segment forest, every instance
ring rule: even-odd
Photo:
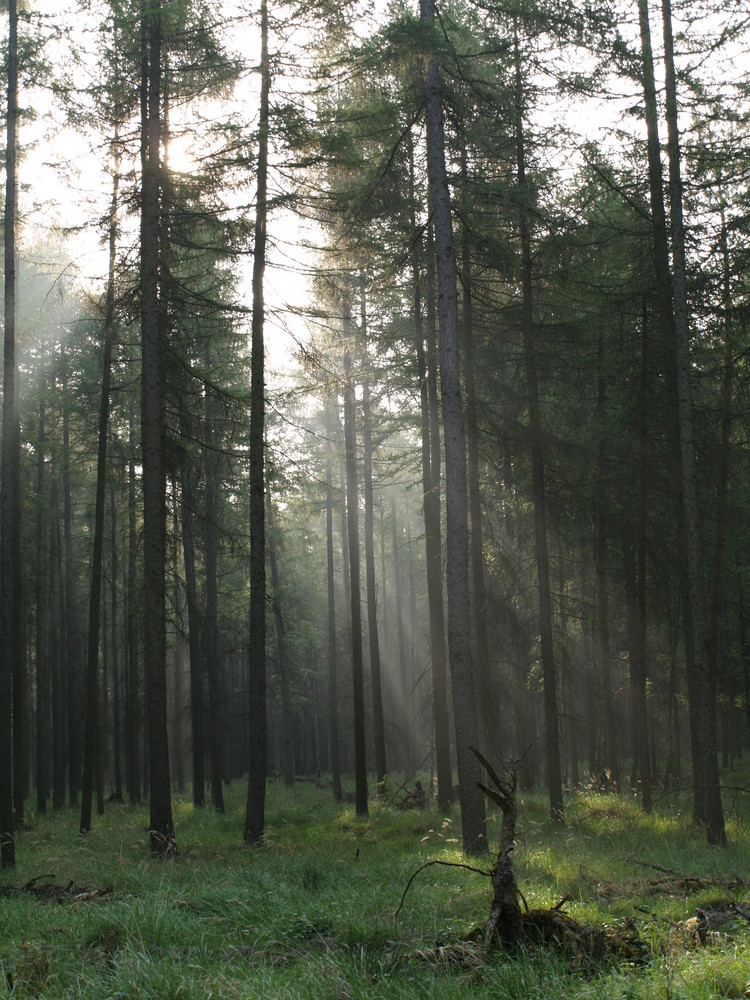
[[[516,801],[533,801],[546,836],[562,838],[585,793],[640,823],[677,800],[704,847],[748,850],[734,807],[750,733],[748,470],[748,142],[750,138],[750,10],[742,1],[554,0],[236,0],[66,0],[66,5],[7,0],[2,9],[5,100],[2,431],[0,517],[0,851],[5,874],[33,850],[35,825],[70,813],[84,838],[142,807],[152,859],[178,859],[192,850],[180,833],[209,813],[229,846],[264,848],[268,842],[267,797],[321,795],[361,824],[405,804],[453,825],[463,861],[496,853],[495,819],[503,815],[493,885],[515,844]]]

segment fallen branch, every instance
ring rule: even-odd
[[[441,859],[433,859],[420,866],[411,876],[402,895],[401,900],[394,916],[394,924],[395,936],[398,937],[398,919],[409,891],[416,877],[423,871],[433,865],[441,865],[446,867],[461,868],[490,878],[492,873],[464,863],[446,861]]]

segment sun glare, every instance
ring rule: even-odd
[[[170,169],[178,173],[192,173],[198,168],[198,161],[194,153],[195,145],[195,137],[189,134],[184,134],[170,138],[167,151],[167,158]]]

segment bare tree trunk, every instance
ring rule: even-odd
[[[141,727],[139,669],[139,652],[137,582],[138,549],[136,523],[134,415],[131,402],[129,421],[128,498],[128,555],[127,578],[127,680],[126,703],[126,754],[128,797],[131,804],[141,803],[141,793],[139,739]]]
[[[255,232],[252,287],[251,378],[250,473],[250,568],[251,602],[250,610],[249,715],[250,724],[249,771],[244,837],[246,844],[262,843],[265,821],[265,802],[267,755],[266,678],[266,619],[265,462],[264,458],[265,418],[264,280],[267,238],[267,197],[269,102],[271,80],[268,47],[268,17],[266,0],[261,1],[261,79]]]
[[[332,479],[331,436],[333,432],[332,404],[329,399],[327,406],[326,465],[326,518],[327,564],[328,630],[328,696],[330,759],[334,801],[341,801],[342,797],[338,707],[338,659],[335,604],[333,536],[333,494]]]
[[[51,666],[46,647],[49,624],[51,594],[45,590],[44,575],[50,556],[52,532],[47,530],[44,507],[45,473],[45,397],[43,393],[40,399],[38,432],[36,493],[37,505],[36,532],[36,580],[35,593],[36,615],[36,765],[37,813],[44,814],[47,810],[47,802],[50,792],[50,764],[51,760],[50,733],[50,680]]]
[[[730,458],[730,440],[732,421],[732,381],[734,365],[729,253],[723,188],[719,177],[719,190],[721,223],[720,242],[723,269],[724,355],[720,403],[721,409],[721,424],[716,482],[716,496],[714,542],[711,565],[711,579],[708,621],[708,646],[709,672],[715,690],[715,682],[719,669],[719,641],[722,604],[722,583],[727,511],[727,500]]]
[[[482,738],[485,755],[493,759],[500,753],[498,728],[499,716],[492,682],[487,621],[488,605],[485,583],[479,457],[479,437],[477,397],[474,360],[474,339],[472,269],[469,234],[466,228],[463,236],[462,259],[464,371],[466,404],[467,446],[471,560],[471,576],[473,596],[473,617],[477,660],[475,669],[478,715],[481,722]],[[462,180],[468,182],[465,146],[462,152]]]
[[[120,646],[120,636],[118,630],[118,562],[116,505],[114,488],[110,488],[111,562],[110,579],[112,666],[113,702],[113,746],[114,768],[114,801],[122,802],[122,794],[121,743],[121,678],[119,650]]]
[[[290,787],[294,784],[295,771],[290,676],[291,668],[281,607],[280,594],[280,582],[276,547],[272,497],[269,489],[267,495],[267,525],[268,529],[266,538],[271,574],[272,601],[277,637],[278,662],[281,694],[281,722],[282,768],[285,786]]]
[[[427,249],[426,356],[426,372],[429,430],[428,438],[429,446],[428,488],[424,497],[428,596],[430,611],[430,646],[432,670],[432,695],[438,805],[447,815],[450,811],[454,796],[450,743],[450,721],[443,576],[443,549],[441,519],[441,478],[442,446],[440,428],[440,410],[438,393],[439,365],[437,334],[438,323],[435,305],[437,299],[434,242],[430,236]]]
[[[63,518],[65,629],[66,634],[65,655],[66,689],[68,721],[68,794],[71,808],[77,808],[81,777],[81,737],[79,723],[82,709],[79,672],[80,649],[79,645],[77,577],[74,564],[70,467],[69,401],[68,396],[68,363],[64,345],[60,344],[61,375],[63,396],[62,419],[63,454]]]
[[[538,580],[541,653],[544,690],[546,741],[546,774],[550,800],[550,812],[553,819],[563,820],[564,810],[560,757],[556,670],[554,652],[547,530],[546,501],[542,432],[533,324],[531,247],[528,214],[523,121],[523,90],[517,26],[515,32],[516,144],[518,180],[521,196],[519,203],[519,222],[522,256],[522,276],[524,351],[529,403],[529,424],[531,440],[535,536]]]
[[[405,748],[407,757],[413,757],[413,734],[407,715],[408,697],[409,693],[406,675],[406,658],[403,613],[403,591],[398,526],[397,522],[395,489],[391,489],[390,494],[392,565],[396,611],[397,635],[401,685],[402,706],[404,711],[404,717],[402,721],[405,729]]]
[[[167,724],[166,669],[166,601],[165,597],[166,533],[165,424],[159,298],[159,263],[161,119],[160,110],[161,76],[161,17],[160,0],[152,0],[144,18],[144,82],[147,88],[146,114],[142,122],[144,150],[141,215],[141,352],[142,356],[141,441],[143,472],[143,521],[145,560],[144,594],[146,607],[145,628],[145,666],[148,728],[150,839],[152,853],[163,856],[174,852],[174,825],[172,815]]]
[[[671,11],[667,0],[663,0],[668,135],[669,185],[672,227],[673,291],[670,277],[666,222],[662,190],[662,179],[655,85],[647,0],[638,0],[641,36],[655,267],[668,369],[667,375],[675,387],[676,422],[679,429],[679,465],[682,500],[681,540],[686,577],[685,631],[694,797],[693,819],[705,826],[709,843],[718,845],[726,842],[716,748],[715,703],[709,669],[705,620],[706,606],[702,564],[692,411],[692,398],[685,275],[685,253],[673,49],[671,34]]]
[[[14,812],[16,824],[23,821],[25,729],[25,681],[21,638],[20,489],[19,482],[20,436],[18,386],[18,368],[16,356],[17,285],[16,258],[18,86],[17,9],[16,0],[8,0],[9,28],[7,60],[6,179],[4,225],[4,348],[2,429],[0,527],[0,707],[0,865],[11,870],[15,867]]]
[[[607,471],[607,443],[605,439],[606,401],[604,363],[604,339],[600,333],[598,348],[599,384],[598,388],[597,421],[599,432],[597,447],[597,470],[595,512],[595,558],[597,593],[597,636],[601,676],[604,732],[604,781],[609,787],[620,788],[620,772],[616,736],[616,725],[613,696],[610,657],[608,596],[606,564],[607,556],[607,500],[606,493]]]
[[[365,552],[369,650],[370,658],[372,687],[376,777],[380,794],[386,794],[385,781],[387,772],[384,718],[375,575],[373,489],[372,456],[373,452],[370,392],[368,368],[369,362],[367,348],[367,317],[364,281],[362,276],[360,288],[360,307],[363,366],[363,434],[365,513]]]
[[[192,458],[187,448],[183,455],[181,475],[181,527],[187,612],[189,655],[191,732],[192,739],[193,805],[201,809],[205,804],[205,743],[203,669],[200,638],[202,630],[197,592],[197,578],[195,564],[195,540],[194,536],[195,498]],[[182,437],[187,440],[187,420],[181,398],[179,418]]]
[[[346,464],[347,522],[350,577],[351,626],[351,646],[354,711],[355,775],[355,806],[357,815],[362,818],[368,816],[368,801],[363,666],[360,581],[360,553],[358,507],[359,502],[356,459],[356,408],[351,356],[348,346],[351,325],[349,295],[345,289],[343,300],[343,333],[346,346],[344,357],[344,401]]]
[[[55,625],[48,630],[45,647],[50,663],[52,675],[52,802],[53,810],[62,808],[65,804],[66,774],[66,706],[64,675],[64,663],[65,659],[64,638],[62,643],[54,641],[53,634],[64,636],[64,595],[61,583],[62,573],[62,550],[59,519],[57,479],[53,469],[51,477],[50,497],[51,523],[48,588],[50,607],[50,621]]]
[[[86,714],[80,833],[88,833],[91,828],[92,796],[94,776],[97,762],[97,751],[100,743],[99,694],[98,673],[99,669],[100,619],[102,588],[106,486],[107,440],[109,421],[112,358],[115,330],[115,268],[120,159],[119,146],[119,128],[116,122],[113,142],[114,168],[113,189],[109,223],[109,263],[104,325],[104,342],[98,437],[97,472],[95,502],[95,519],[92,558],[86,684]]]
[[[218,505],[216,501],[216,493],[218,473],[213,441],[213,412],[210,383],[205,388],[204,411],[205,439],[204,464],[206,479],[205,494],[205,613],[202,650],[205,667],[204,672],[208,679],[209,707],[208,732],[210,759],[211,792],[213,805],[218,812],[224,813],[222,777],[223,754],[225,741],[221,684],[218,621],[217,567],[218,561]],[[209,340],[206,349],[206,369],[210,381],[211,357]]]
[[[477,786],[479,768],[469,746],[477,731],[476,708],[471,657],[470,624],[468,520],[466,489],[466,457],[459,368],[459,344],[455,258],[452,231],[452,216],[445,160],[443,112],[437,61],[433,56],[428,62],[425,80],[428,172],[433,204],[437,265],[440,344],[441,396],[446,464],[446,504],[448,643],[455,723],[456,747],[464,850],[471,854],[485,853],[487,849],[484,799]],[[421,20],[431,29],[434,23],[434,0],[420,0]]]
[[[644,297],[642,328],[641,369],[637,413],[638,439],[638,469],[637,504],[631,532],[635,542],[628,537],[624,540],[626,601],[628,617],[629,648],[631,661],[632,701],[634,720],[634,774],[640,782],[641,801],[644,812],[649,813],[652,807],[651,766],[649,758],[646,687],[647,674],[646,653],[646,572],[648,479],[646,466],[648,439],[646,419],[646,404],[648,388],[648,334],[646,302]],[[637,554],[637,569],[634,561]]]

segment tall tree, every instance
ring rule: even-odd
[[[116,124],[113,142],[113,190],[109,224],[109,264],[105,305],[102,377],[99,420],[93,550],[92,550],[86,683],[86,712],[80,832],[87,833],[91,827],[92,789],[100,736],[98,673],[99,669],[100,617],[102,590],[107,448],[107,438],[109,427],[112,357],[115,332],[115,268],[120,165],[119,126]]]
[[[18,62],[18,17],[16,0],[8,0],[9,24],[7,67],[6,170],[4,233],[4,338],[2,448],[0,460],[0,605],[0,800],[0,862],[3,868],[15,868],[14,809],[14,784],[13,747],[11,732],[11,697],[23,680],[19,660],[21,619],[20,612],[20,514],[19,463],[20,437],[17,390],[16,331],[16,249]],[[16,716],[13,721],[17,731],[23,724],[23,717]],[[16,740],[16,756],[19,748]]]
[[[142,120],[141,124],[142,148],[141,247],[140,271],[141,299],[141,442],[143,472],[143,522],[145,557],[144,593],[146,610],[145,629],[145,670],[148,719],[150,838],[152,853],[166,855],[175,850],[171,798],[167,720],[165,611],[166,519],[165,429],[163,367],[159,304],[161,148],[162,13],[160,0],[150,0],[143,16]]]
[[[268,43],[268,14],[266,0],[261,1],[261,78],[255,231],[252,286],[251,381],[250,448],[250,583],[251,595],[250,618],[250,679],[249,688],[250,760],[244,836],[246,844],[257,844],[262,842],[265,818],[266,751],[266,664],[265,475],[264,459],[265,419],[264,278],[266,259],[268,199],[268,152],[271,78]]]
[[[335,602],[335,575],[333,541],[333,499],[331,441],[333,422],[332,414],[333,406],[331,400],[326,400],[326,524],[328,639],[327,657],[328,669],[329,748],[334,801],[341,801],[342,797],[338,709],[339,692],[338,687],[338,659]]]
[[[478,765],[470,746],[477,734],[476,707],[471,662],[468,527],[465,444],[460,381],[456,272],[452,227],[452,216],[445,157],[444,122],[437,58],[431,53],[428,59],[425,82],[428,172],[433,209],[437,263],[440,342],[440,368],[442,411],[446,465],[446,519],[448,618],[448,642],[453,698],[462,823],[463,846],[467,853],[478,854],[487,851],[484,799],[477,783],[480,778]],[[434,0],[421,0],[421,18],[432,40],[434,28]]]
[[[514,23],[514,85],[517,177],[519,190],[519,228],[521,247],[522,318],[524,341],[524,357],[527,383],[532,462],[534,522],[539,603],[539,623],[544,692],[547,779],[552,817],[561,821],[564,815],[559,738],[559,723],[557,699],[557,681],[555,664],[547,528],[546,498],[542,430],[534,332],[531,238],[529,223],[529,186],[527,182],[524,134],[524,93],[517,19]]]
[[[345,286],[342,295],[344,351],[344,427],[346,462],[346,516],[349,558],[351,626],[351,655],[354,707],[355,807],[357,816],[365,818],[368,814],[368,798],[366,752],[361,607],[361,590],[359,519],[358,512],[359,500],[356,447],[356,412],[355,391],[349,342],[351,337],[351,306],[347,275],[344,275]]]
[[[690,351],[688,335],[685,249],[673,48],[671,36],[671,12],[668,5],[663,9],[667,95],[669,186],[674,284],[670,273],[666,215],[663,198],[663,184],[653,57],[647,0],[638,3],[647,134],[648,168],[657,292],[667,367],[667,379],[674,386],[670,400],[678,454],[676,464],[679,472],[681,509],[677,512],[681,530],[681,553],[686,581],[685,634],[694,792],[694,819],[705,826],[709,843],[722,844],[726,840],[716,751],[715,702],[711,681],[705,620],[705,585],[701,560],[700,524],[696,482]]]
[[[360,286],[360,327],[364,368],[362,382],[362,393],[365,511],[365,551],[369,649],[371,670],[376,776],[381,794],[386,794],[385,781],[387,772],[380,647],[379,641],[375,574],[373,488],[373,449],[368,344],[366,290],[363,275]]]

